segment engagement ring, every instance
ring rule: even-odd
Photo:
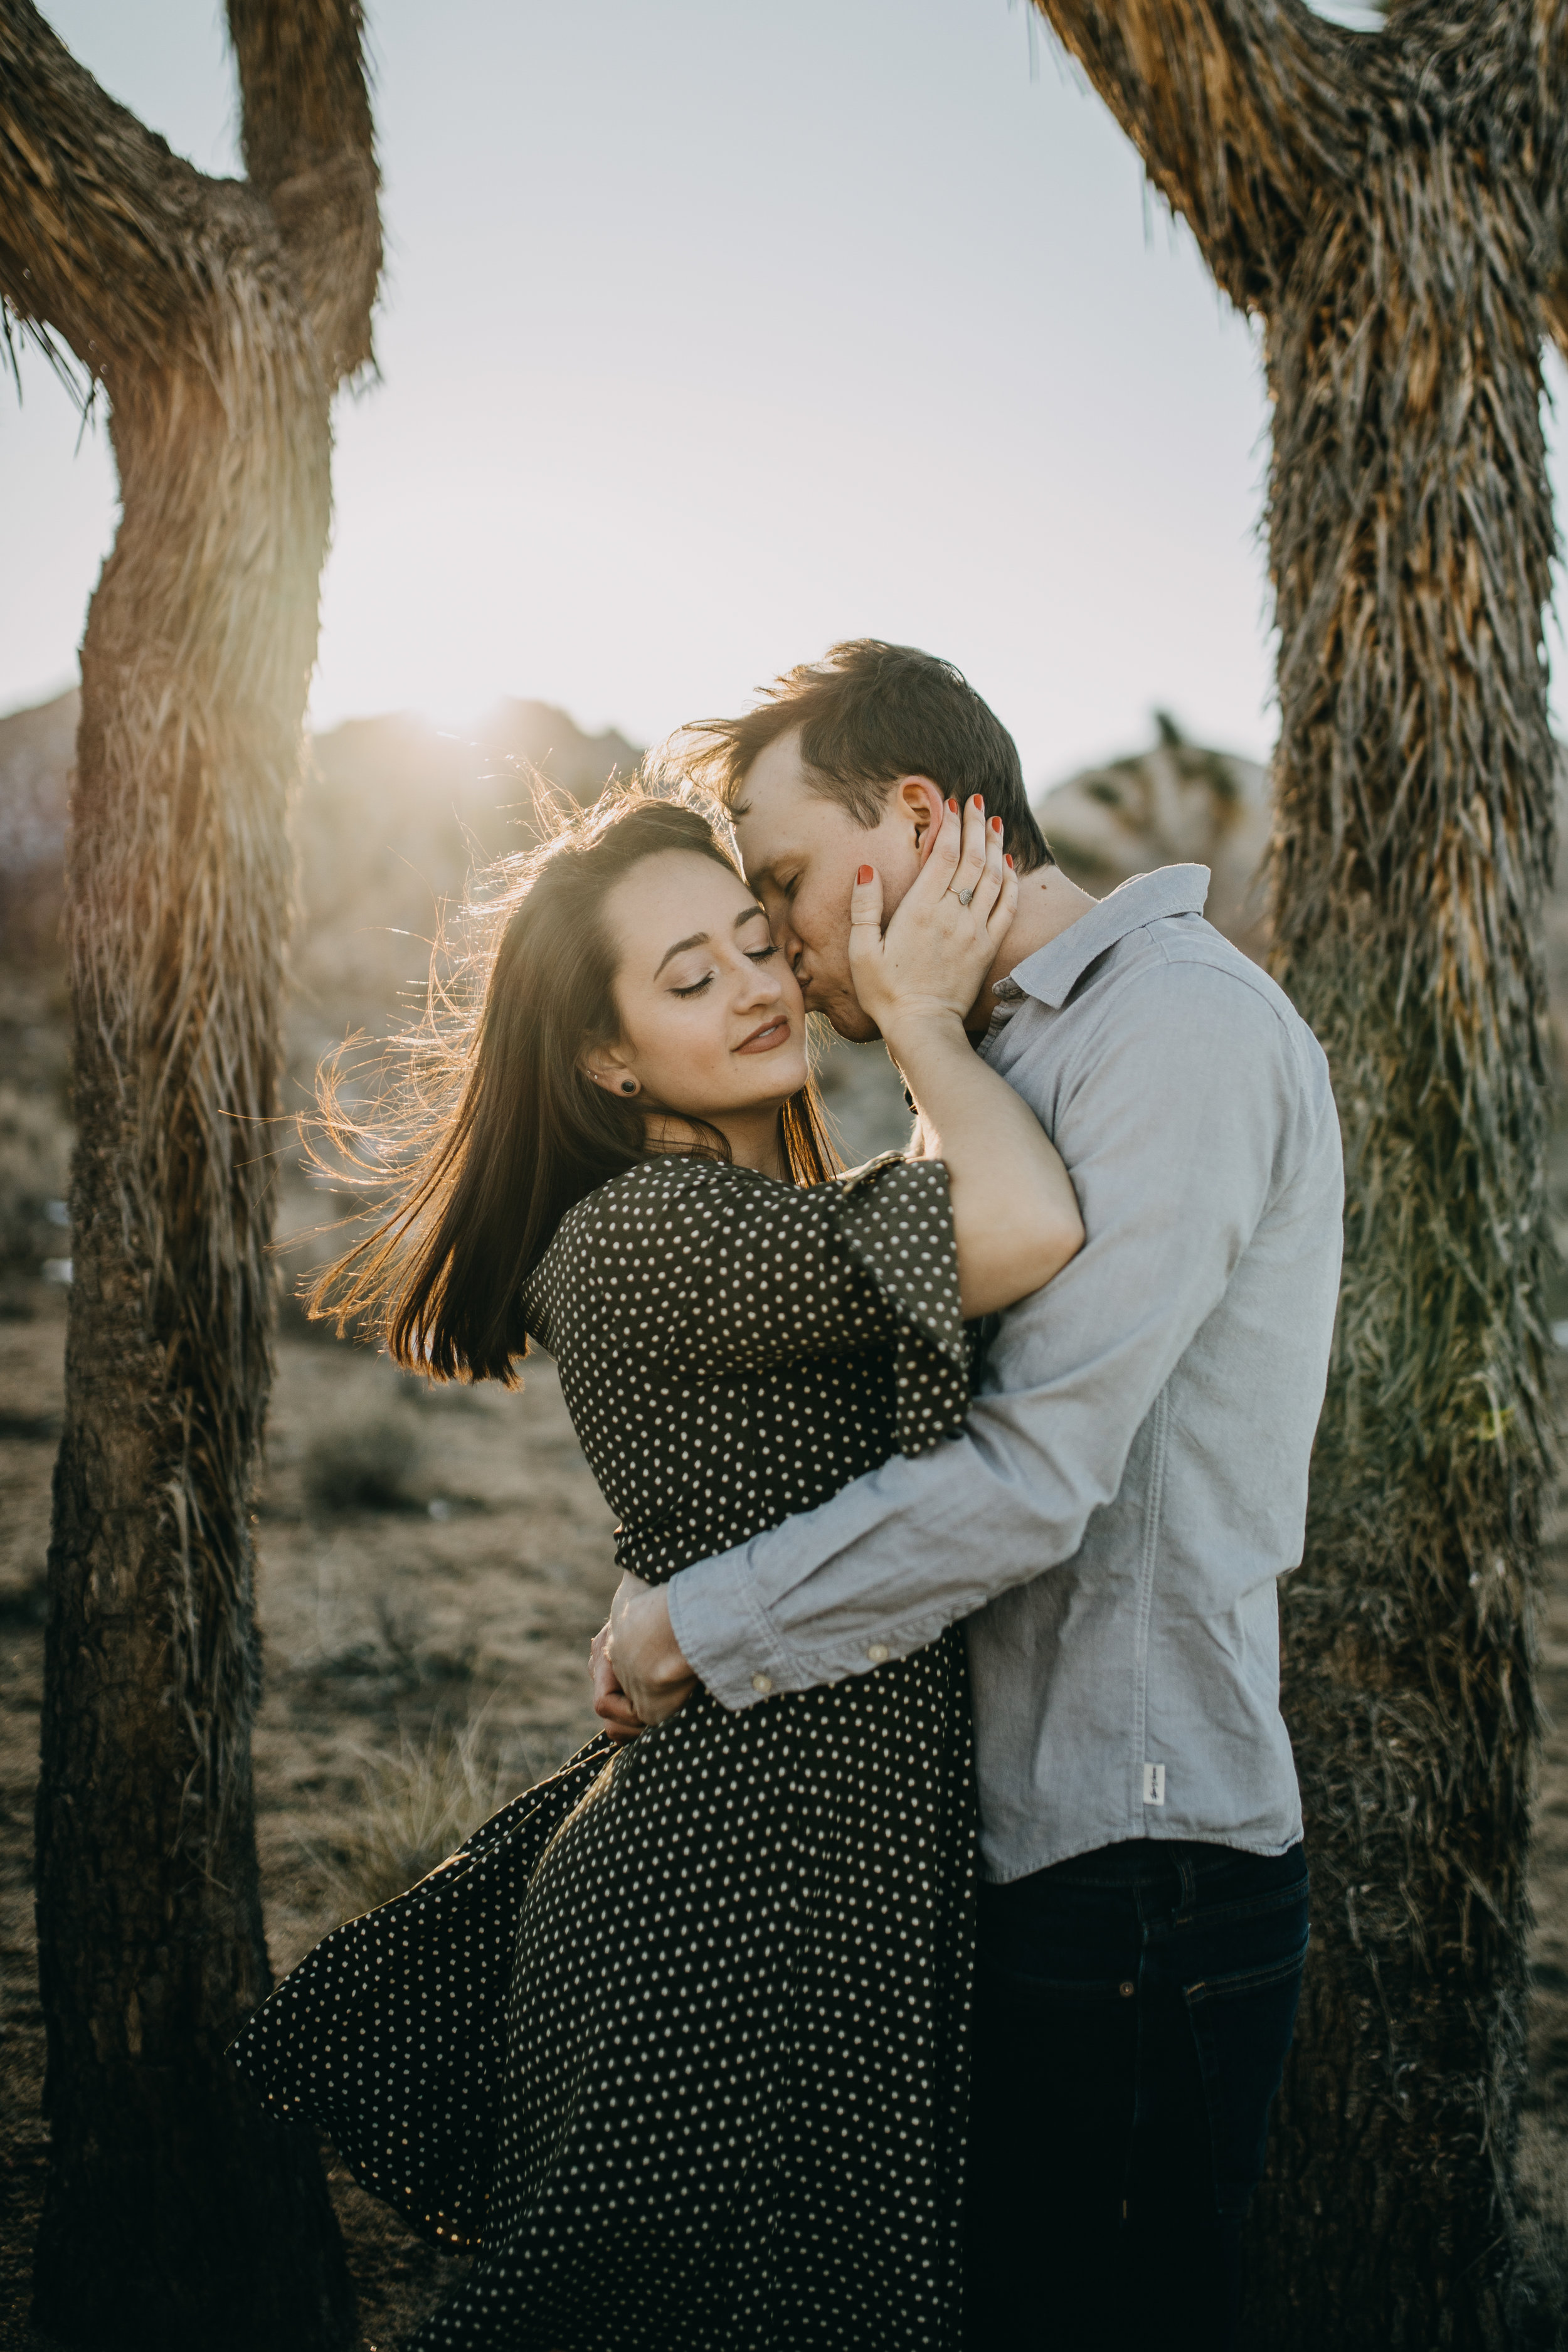
[[[973,895],[973,887],[956,892],[959,904],[967,908],[971,902]]]

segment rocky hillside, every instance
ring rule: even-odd
[[[289,1108],[307,1107],[318,1061],[352,1029],[382,1035],[422,1003],[432,940],[445,908],[459,899],[471,865],[527,843],[530,778],[537,774],[584,803],[615,773],[630,774],[640,752],[616,731],[588,736],[564,712],[537,701],[503,701],[472,737],[441,732],[408,714],[348,722],[314,739],[299,808],[301,919],[295,932],[288,1046]],[[64,1098],[64,1029],[57,948],[68,796],[78,703],[75,694],[0,720],[0,992],[10,992],[0,1010],[0,1194],[27,1195],[26,1256],[50,1246],[36,1202],[62,1191],[58,1120],[36,1107]],[[1193,860],[1212,868],[1209,917],[1252,956],[1267,955],[1268,922],[1259,873],[1272,820],[1267,771],[1257,763],[1188,742],[1172,719],[1161,715],[1151,748],[1077,773],[1039,798],[1037,809],[1063,868],[1097,896],[1160,864]],[[836,1046],[823,1063],[823,1082],[852,1160],[902,1139],[902,1102],[880,1052]],[[1547,910],[1547,946],[1560,1054],[1568,1063],[1568,890],[1559,890]],[[1563,1228],[1568,1241],[1568,1145],[1564,1148]]]
[[[1190,743],[1168,714],[1157,714],[1158,740],[1151,750],[1079,772],[1041,797],[1036,806],[1063,870],[1099,897],[1132,876],[1166,864],[1194,862],[1210,866],[1212,880],[1206,913],[1216,927],[1259,961],[1267,952],[1268,932],[1260,874],[1272,821],[1268,771],[1258,763]]]
[[[538,701],[503,701],[472,738],[440,732],[409,714],[351,721],[314,738],[298,813],[303,917],[295,945],[298,979],[305,999],[377,1005],[408,979],[424,977],[426,940],[441,905],[458,897],[473,858],[497,856],[526,840],[529,776],[538,773],[581,802],[590,800],[611,775],[633,772],[641,752],[616,731],[586,736],[565,713]],[[1038,803],[1055,849],[1066,869],[1098,894],[1157,864],[1192,859],[1214,869],[1210,918],[1255,953],[1265,945],[1257,874],[1270,824],[1267,774],[1258,764],[1188,743],[1163,716],[1153,749],[1073,775]],[[7,963],[51,957],[58,921],[79,697],[75,693],[0,719],[0,936]]]
[[[616,731],[586,736],[566,714],[537,701],[502,701],[471,739],[443,732],[407,714],[348,722],[313,739],[299,809],[303,920],[298,939],[302,982],[374,996],[405,954],[386,945],[390,931],[414,925],[427,930],[436,901],[459,893],[473,854],[491,856],[520,842],[519,822],[534,772],[579,800],[590,800],[613,773],[630,774],[641,752]],[[39,708],[0,718],[0,929],[7,962],[51,953],[58,919],[79,698],[74,691]]]

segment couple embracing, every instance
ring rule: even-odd
[[[1057,870],[1028,807],[1013,740],[955,669],[911,649],[858,641],[780,679],[750,713],[678,738],[686,791],[624,793],[564,828],[485,903],[493,938],[462,1070],[385,1220],[329,1277],[319,1302],[373,1318],[397,1360],[438,1377],[511,1379],[530,1339],[551,1351],[584,1452],[618,1518],[622,1587],[593,1661],[603,1734],[406,1895],[329,1936],[256,2014],[235,2054],[273,2110],[328,2133],[364,2183],[427,2235],[478,2254],[414,2344],[512,2352],[1031,2352],[1235,2344],[1240,2231],[1290,2036],[1309,1927],[1299,1796],[1279,1698],[1277,1579],[1297,1563],[1337,1293],[1342,1194],[1339,1129],[1322,1053],[1277,987],[1204,922],[1205,869],[1164,868],[1094,901]],[[885,1038],[915,1108],[909,1150],[841,1172],[809,1076],[806,1010],[853,1039]]]

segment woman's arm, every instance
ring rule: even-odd
[[[948,1172],[963,1312],[967,1319],[1000,1310],[1047,1285],[1080,1249],[1086,1234],[1066,1166],[1029,1107],[976,1053],[958,1023],[906,1027],[887,1042],[921,1112],[920,1156],[944,1160]]]
[[[1003,861],[999,834],[972,803],[960,827],[951,818],[943,824],[924,866],[884,934],[880,923],[880,885],[872,869],[862,867],[852,901],[851,967],[859,1004],[875,1019],[921,1112],[916,1156],[942,1160],[947,1167],[963,1314],[972,1318],[1010,1306],[1049,1282],[1082,1246],[1085,1232],[1065,1165],[1030,1108],[975,1052],[962,1021],[983,985],[1016,905],[1016,881]],[[964,888],[973,894],[967,908],[958,899]]]

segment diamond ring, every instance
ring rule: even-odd
[[[959,904],[967,908],[974,894],[973,887],[967,889],[962,890],[956,893]]]

